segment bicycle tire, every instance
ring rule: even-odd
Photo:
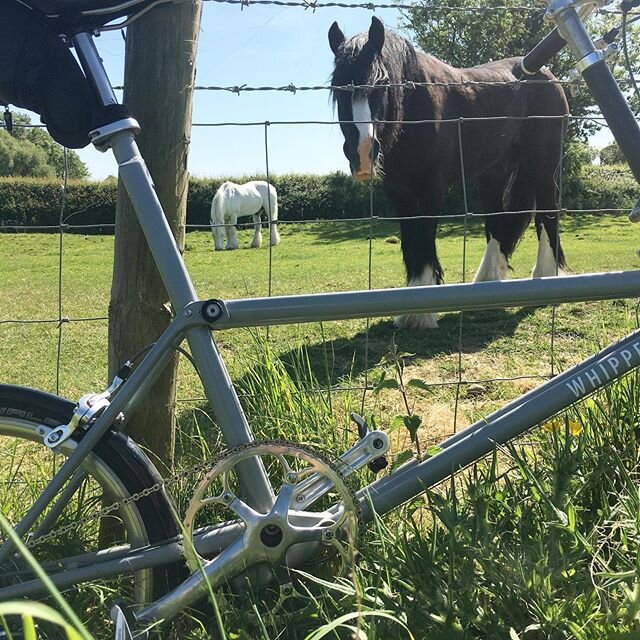
[[[15,525],[23,499],[26,504],[47,479],[32,479],[35,464],[38,474],[45,468],[52,473],[57,463],[54,454],[44,446],[42,436],[37,433],[38,425],[55,426],[68,423],[76,405],[57,396],[24,387],[0,385],[0,456],[5,462],[0,470],[0,509]],[[157,484],[162,478],[154,466],[137,444],[122,432],[111,427],[82,465],[86,477],[69,502],[68,510],[84,514],[84,508],[92,508],[98,515],[103,505],[116,502]],[[161,489],[121,507],[110,518],[108,527],[107,536],[114,536],[113,528],[122,539],[114,539],[113,544],[129,543],[138,546],[160,542],[177,535],[177,528],[169,499]],[[146,569],[124,577],[125,581],[132,583],[129,598],[137,604],[153,601],[177,584],[180,568],[175,564],[166,567]],[[83,531],[68,535],[89,538],[89,529],[94,539],[86,544],[101,547],[104,541],[105,517],[97,515],[97,524],[91,520],[80,527]],[[32,550],[37,559],[51,562],[51,545],[47,541],[33,546]],[[57,519],[51,530],[58,529],[68,516],[65,510]],[[68,556],[97,549],[69,549]],[[83,431],[79,430],[71,440],[81,439]],[[11,574],[15,585],[18,569]],[[66,445],[66,454],[73,446],[73,442]],[[14,555],[9,562],[17,562]],[[113,593],[114,599],[122,593]],[[21,470],[16,465],[25,465]],[[85,612],[90,607],[84,604]],[[106,606],[103,613],[106,619]]]

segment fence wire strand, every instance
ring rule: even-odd
[[[254,5],[273,5],[283,7],[295,7],[313,10],[327,8],[354,9],[363,9],[373,11],[378,9],[417,10],[426,14],[433,13],[479,13],[484,14],[502,12],[545,13],[541,7],[521,6],[453,6],[429,7],[412,4],[393,4],[373,3],[319,2],[312,0],[202,0],[208,2],[236,5],[242,9]]]
[[[468,204],[463,144],[463,133],[462,128],[463,120],[459,120],[457,129],[461,182],[465,214],[464,219],[462,246],[462,282],[466,282],[466,252],[468,236],[468,215],[469,209]],[[459,317],[458,351],[457,366],[458,382],[455,391],[453,433],[457,433],[459,401],[462,383],[463,371],[462,357],[463,349],[463,331],[465,314],[461,310]]]

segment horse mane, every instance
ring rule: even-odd
[[[358,34],[344,41],[340,46],[335,57],[335,67],[331,80],[332,86],[359,85],[395,85],[402,84],[408,79],[416,80],[424,75],[415,48],[408,40],[387,28],[382,51],[378,54],[368,42],[368,32]],[[392,143],[400,132],[405,109],[404,105],[405,93],[404,87],[386,87],[386,107],[385,120],[396,121],[379,127],[378,134],[387,144]],[[332,99],[335,104],[343,92],[335,89],[332,93]],[[370,95],[374,89],[357,89],[364,95]]]

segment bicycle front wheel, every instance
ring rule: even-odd
[[[60,493],[61,503],[45,511],[25,539],[27,546],[46,571],[53,574],[70,564],[63,559],[82,557],[91,564],[94,553],[108,554],[132,548],[140,548],[175,536],[177,532],[170,503],[162,489],[110,511],[105,508],[158,483],[161,479],[156,469],[137,445],[124,434],[112,429],[101,440]],[[61,446],[61,455],[54,455],[44,444],[40,429],[68,423],[76,405],[58,397],[26,388],[0,385],[0,510],[14,526],[27,511],[76,445],[72,438]],[[81,585],[73,584],[63,589],[63,594],[90,629],[99,636],[105,629],[108,602],[120,597],[137,604],[150,603],[175,584],[177,568],[173,567],[150,568]],[[33,580],[33,574],[19,553],[13,553],[0,563],[0,598],[10,597],[12,587]],[[0,531],[0,542],[5,543],[7,533]]]

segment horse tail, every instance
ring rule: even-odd
[[[487,250],[476,276],[476,281],[499,279],[507,277],[508,261],[521,239],[532,218],[535,201],[535,181],[531,173],[520,163],[513,163],[511,172],[502,184],[502,213],[495,201],[491,204],[485,219],[485,230],[487,241]],[[495,251],[499,248],[499,254]]]
[[[270,236],[270,244],[276,246],[280,241],[280,236],[277,228],[278,214],[278,199],[276,189],[271,184],[267,183],[267,202],[270,209],[268,213]]]
[[[210,214],[210,224],[213,226],[218,224],[223,223],[223,212],[222,201],[223,197],[221,192],[219,189],[214,196],[211,203]]]
[[[270,219],[273,223],[278,220],[278,199],[276,190],[273,186],[269,184],[268,187],[269,198],[269,202],[271,210],[270,215]]]
[[[503,201],[506,211],[515,213],[507,213],[504,217],[509,228],[507,234],[505,255],[509,257],[521,239],[532,219],[536,201],[536,186],[534,177],[523,164],[518,164],[514,169],[505,186]]]

